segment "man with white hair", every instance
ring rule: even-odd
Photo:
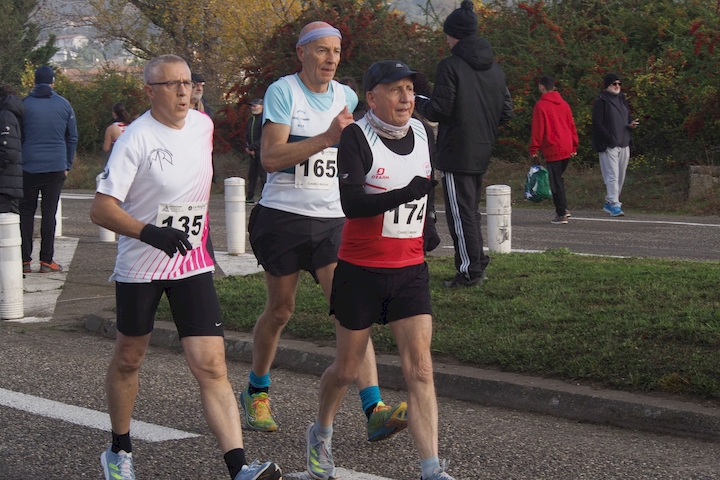
[[[115,144],[98,186],[90,214],[93,222],[120,234],[117,259],[111,280],[116,282],[117,335],[114,353],[107,372],[105,387],[112,430],[112,445],[100,456],[106,480],[135,480],[130,427],[132,414],[139,387],[139,370],[149,344],[156,309],[163,293],[167,296],[187,363],[199,385],[205,419],[218,442],[232,480],[279,480],[283,476],[280,468],[273,462],[247,464],[237,402],[227,374],[221,313],[212,277],[214,263],[208,248],[207,211],[212,173],[213,124],[209,117],[190,108],[191,74],[185,61],[176,55],[162,55],[148,62],[144,71],[145,91],[151,101],[151,109],[132,123]]]
[[[261,162],[268,175],[259,204],[253,209],[248,225],[251,245],[260,265],[264,267],[268,298],[265,309],[256,322],[253,334],[253,363],[248,386],[240,395],[247,425],[257,431],[274,431],[278,428],[269,408],[270,370],[282,331],[293,313],[300,271],[305,270],[311,273],[320,285],[328,303],[345,218],[341,206],[338,186],[337,147],[341,132],[354,121],[352,114],[359,100],[352,89],[333,80],[340,60],[342,36],[338,30],[326,22],[310,22],[301,30],[295,51],[303,68],[299,73],[283,77],[268,87],[264,101],[264,123],[261,141]],[[380,395],[373,345],[369,342],[356,383],[367,419],[367,437],[369,441],[381,440],[405,428],[407,424],[405,401],[393,408],[384,404]]]

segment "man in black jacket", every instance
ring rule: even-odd
[[[599,153],[599,159],[601,170],[606,188],[606,196],[603,210],[613,217],[624,216],[624,212],[621,207],[620,197],[630,156],[631,131],[639,125],[638,119],[632,119],[629,106],[625,97],[621,90],[621,79],[616,73],[609,73],[604,78],[604,90],[597,96],[593,106],[592,115],[592,124],[593,132],[592,143],[593,149]]]
[[[12,86],[5,84],[0,86],[0,213],[13,213],[19,215],[19,202],[23,197],[22,144],[21,131],[20,127],[25,110],[24,104],[16,96],[16,91]]]
[[[432,98],[417,94],[416,109],[429,120],[439,122],[435,168],[441,171],[448,224],[454,245],[457,272],[454,278],[442,284],[451,288],[479,285],[486,276],[485,270],[491,259],[484,254],[481,230],[481,217],[478,207],[482,192],[482,178],[488,167],[499,126],[512,117],[512,102],[502,68],[494,61],[491,46],[485,39],[476,37],[478,22],[472,1],[464,0],[460,6],[447,17],[443,27],[452,55],[439,63]]]
[[[251,112],[251,116],[248,120],[246,131],[246,146],[245,150],[250,156],[247,182],[246,201],[247,204],[255,204],[255,198],[254,198],[258,177],[261,181],[260,189],[261,191],[265,183],[267,173],[263,168],[260,161],[260,154],[262,130],[263,118],[263,100],[259,98],[255,98],[249,102]]]

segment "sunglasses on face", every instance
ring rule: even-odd
[[[617,82],[613,82],[612,85],[614,86],[618,86],[618,87],[622,85],[623,84],[619,81],[615,81]]]

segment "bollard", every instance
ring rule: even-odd
[[[23,283],[20,222],[19,215],[12,213],[0,213],[0,319],[16,319],[24,317],[23,294]]]
[[[506,185],[491,185],[486,188],[486,204],[488,245],[490,252],[501,253],[510,253],[511,249],[511,187]]]
[[[238,177],[231,177],[224,180],[225,194],[225,210],[226,218],[227,248],[228,254],[233,255],[245,254],[246,223],[245,196],[245,180]]]
[[[99,226],[99,241],[109,243],[115,241],[115,232],[106,228]],[[98,184],[101,179],[102,173],[97,175],[96,180],[96,190]]]
[[[59,198],[56,213],[56,225],[54,237],[61,237],[62,235],[62,200],[63,199]]]

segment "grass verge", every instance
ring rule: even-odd
[[[538,254],[510,254],[494,256],[489,280],[479,287],[456,290],[442,289],[440,281],[454,274],[452,259],[447,257],[429,257],[434,324],[433,351],[435,355],[472,365],[575,381],[581,381],[620,389],[692,395],[714,400],[720,399],[720,295],[720,263],[576,256],[562,249]],[[265,303],[264,276],[257,274],[244,277],[226,277],[216,282],[226,329],[250,332]],[[297,294],[295,313],[284,333],[286,337],[313,340],[328,344],[334,340],[334,332],[321,291],[308,274],[303,273]],[[373,338],[377,352],[396,352],[389,327],[375,325]],[[169,318],[169,309],[164,307],[158,317]]]

